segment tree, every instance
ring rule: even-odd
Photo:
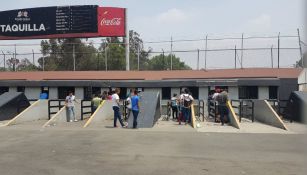
[[[38,67],[37,67],[30,62],[29,59],[25,58],[20,60],[18,59],[12,58],[6,61],[6,62],[8,66],[8,69],[11,70],[15,70],[15,66],[17,71],[32,71],[39,70]]]
[[[43,67],[43,61],[45,70],[74,70],[74,63],[73,54],[75,54],[75,65],[76,70],[97,70],[97,59],[98,55],[97,50],[92,44],[86,45],[81,39],[77,38],[69,38],[65,39],[50,39],[49,41],[43,40],[41,43],[41,51],[43,55],[38,61],[41,68]]]
[[[149,70],[170,70],[171,66],[171,56],[170,54],[165,56],[166,55],[161,54],[156,56],[149,60]],[[177,57],[174,55],[172,55],[172,66],[173,70],[187,70],[191,69],[190,67],[183,62],[181,62],[179,57]]]

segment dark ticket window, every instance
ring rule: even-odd
[[[269,99],[278,99],[278,86],[269,86]]]
[[[120,99],[126,99],[127,97],[127,88],[125,87],[121,87],[120,90],[120,94],[119,95]]]
[[[0,87],[0,95],[1,95],[6,92],[9,92],[9,87]]]
[[[73,87],[58,87],[58,99],[66,99],[66,95],[67,97],[69,92],[73,92],[74,95],[75,93],[75,88]]]
[[[258,99],[258,86],[242,86],[240,87],[239,88],[239,99]]]
[[[18,86],[17,88],[17,92],[23,92],[24,94],[25,90],[25,87],[23,86]]]
[[[84,87],[84,99],[88,100],[92,98],[92,88],[90,87]]]
[[[171,88],[169,87],[163,87],[162,90],[162,100],[170,100],[171,98]]]

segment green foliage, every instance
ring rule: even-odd
[[[39,58],[39,68],[42,69],[43,61],[44,60],[45,70],[74,70],[73,51],[75,51],[76,70],[106,70],[106,60],[107,62],[107,70],[125,70],[126,66],[125,53],[125,47],[123,39],[118,37],[109,37],[102,41],[98,49],[93,46],[93,44],[85,44],[80,38],[57,39],[41,40],[41,50],[43,57]],[[165,70],[170,67],[170,55],[163,58],[162,55],[149,59],[150,50],[145,52],[143,41],[138,33],[132,30],[129,32],[130,38],[130,70],[138,70],[138,52],[139,54],[139,65],[140,70]],[[184,69],[190,69],[184,62],[180,62],[180,58],[173,56],[173,69],[179,70]]]
[[[192,69],[188,66],[184,64],[186,63],[180,61],[180,58],[175,56],[176,55],[172,55],[172,59],[170,54],[165,56],[166,55],[161,54],[160,55],[154,56],[149,62],[149,70],[170,70],[171,68],[171,58],[172,60],[172,70],[185,70]]]

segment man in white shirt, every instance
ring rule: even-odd
[[[120,111],[120,97],[119,99],[120,90],[121,89],[117,88],[116,87],[115,92],[112,96],[112,103],[114,114],[114,127],[117,127],[117,119],[118,119],[122,127],[126,128],[127,126],[127,122],[125,125],[123,122]]]
[[[74,97],[73,92],[69,92],[69,95],[67,96],[65,100],[66,112],[67,121],[71,122],[75,121],[75,122],[79,121],[75,118],[75,106],[74,102],[76,101],[75,99],[75,95]]]
[[[189,90],[187,89],[185,89],[184,92],[185,93],[181,95],[181,99],[183,106],[183,115],[185,122],[185,124],[187,124],[191,122],[191,106],[194,100],[194,98],[189,94]]]

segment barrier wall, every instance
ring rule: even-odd
[[[288,130],[284,123],[283,122],[275,111],[271,106],[266,100],[254,100],[254,115],[256,120],[263,123],[279,128],[286,130]]]
[[[229,113],[230,124],[234,127],[238,129],[240,129],[240,124],[237,116],[229,100],[227,103],[227,105]]]

